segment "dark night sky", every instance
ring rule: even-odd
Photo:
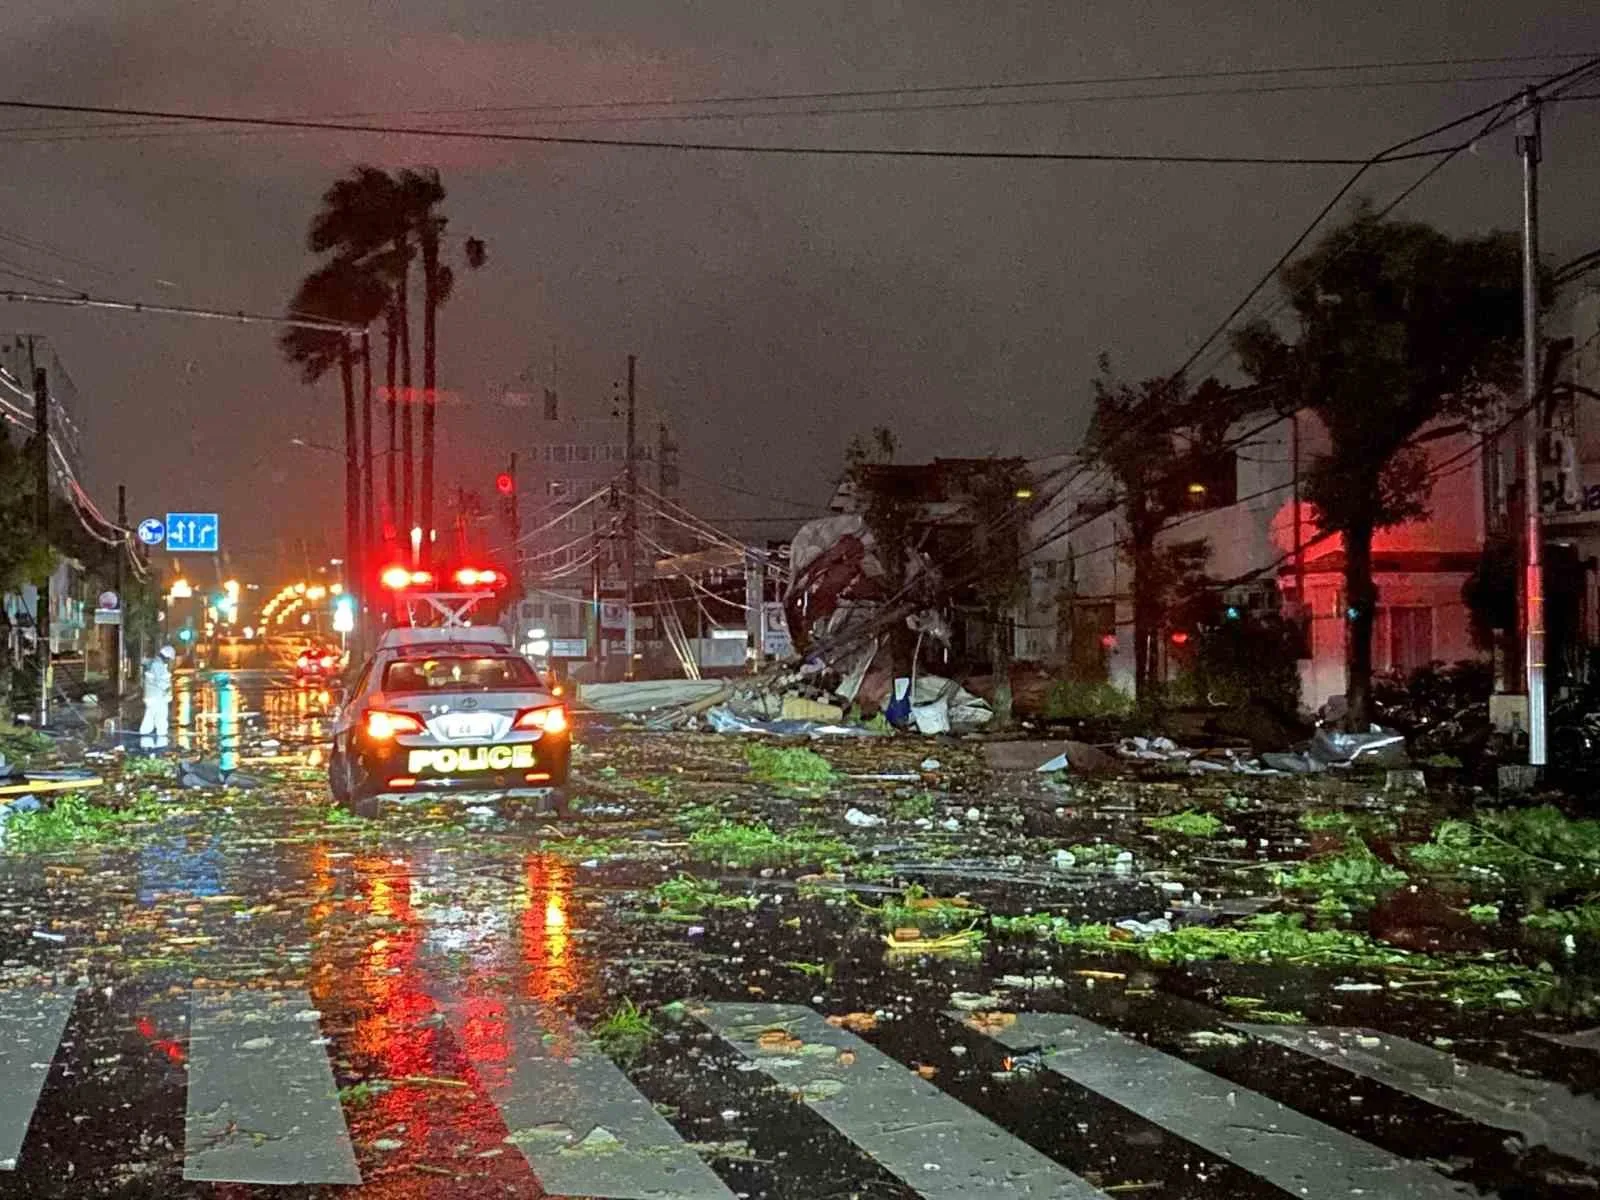
[[[450,191],[451,232],[489,241],[489,269],[462,278],[441,322],[441,385],[469,398],[443,413],[442,483],[488,481],[520,415],[484,404],[488,390],[558,351],[565,396],[604,397],[630,349],[641,356],[641,390],[672,414],[688,470],[778,494],[822,501],[850,433],[892,422],[908,456],[1054,451],[1074,444],[1100,351],[1131,376],[1171,370],[1336,187],[1346,168],[915,162],[762,158],[634,150],[460,145],[401,138],[259,133],[80,136],[93,117],[0,114],[0,232],[51,243],[93,267],[0,241],[0,270],[59,277],[76,290],[278,312],[309,261],[301,236],[323,186],[353,162],[439,164]],[[973,4],[968,0],[754,6],[743,0],[632,0],[610,3],[167,3],[55,0],[0,12],[0,93],[11,98],[286,114],[404,113],[433,108],[896,86],[1592,50],[1600,46],[1600,8],[1550,0],[1521,5],[1409,1]],[[262,330],[143,317],[7,307],[5,324],[52,335],[84,396],[88,485],[105,508],[124,479],[137,515],[218,500],[231,544],[339,529],[340,461],[288,446],[289,437],[338,440],[337,394],[301,386]],[[1057,150],[1360,156],[1511,91],[1507,81],[812,118],[560,125],[549,131],[731,141]],[[1600,243],[1600,102],[1557,106],[1546,120],[1546,249],[1558,261]],[[1509,130],[1454,163],[1401,211],[1459,230],[1514,225],[1521,202]],[[703,512],[750,516],[787,511],[773,502],[712,491],[687,479],[685,494]],[[1377,172],[1368,192],[1382,201],[1415,176],[1416,166]],[[1419,69],[1413,77],[1518,73],[1502,65]],[[58,127],[49,142],[12,132],[30,125]]]

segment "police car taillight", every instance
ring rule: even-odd
[[[568,727],[567,715],[563,706],[557,705],[534,708],[526,710],[519,715],[514,723],[514,728],[524,730],[536,730],[551,734],[564,732]]]
[[[387,741],[400,734],[411,734],[424,732],[423,724],[417,717],[406,713],[372,710],[367,713],[365,721],[366,732],[369,738],[380,741]]]

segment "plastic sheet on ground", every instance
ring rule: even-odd
[[[949,731],[956,733],[968,732],[981,728],[993,719],[993,713],[988,703],[952,680],[935,675],[919,675],[915,680],[910,697],[914,721],[917,708],[937,705],[941,700],[945,703]]]
[[[1296,774],[1314,774],[1337,768],[1347,768],[1354,765],[1390,769],[1405,767],[1409,762],[1403,734],[1373,726],[1368,732],[1348,733],[1319,727],[1305,750],[1289,752],[1268,752],[1261,755],[1261,762],[1268,767]]]
[[[177,779],[180,786],[186,788],[202,788],[223,787],[247,789],[263,786],[265,780],[238,772],[224,772],[217,762],[179,762],[177,773]]]
[[[707,680],[668,679],[604,683],[587,683],[581,686],[579,701],[585,707],[604,713],[642,713],[657,709],[690,704],[727,688],[727,681]]]
[[[791,719],[770,719],[739,715],[727,706],[716,706],[704,713],[707,724],[713,732],[737,734],[762,734],[795,737],[850,736],[880,736],[876,731],[860,726],[821,723],[814,721]]]

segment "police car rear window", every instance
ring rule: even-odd
[[[526,660],[515,656],[475,657],[440,657],[404,659],[389,664],[385,671],[381,690],[387,693],[538,688],[541,684],[538,675]]]

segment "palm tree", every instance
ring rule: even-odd
[[[437,395],[437,311],[452,294],[454,272],[442,259],[443,234],[449,220],[438,211],[447,194],[435,167],[408,168],[393,176],[374,166],[358,166],[326,189],[307,242],[313,253],[331,253],[368,277],[372,285],[366,298],[379,297],[372,318],[383,317],[385,331],[388,434],[386,527],[398,519],[401,539],[416,525],[431,531],[434,517],[436,399]],[[409,311],[410,264],[420,254],[423,280],[423,360],[421,478],[417,487]],[[465,244],[467,266],[476,270],[486,259],[483,241],[470,237]],[[397,489],[395,459],[397,450],[403,476]],[[363,360],[364,396],[370,366]],[[425,533],[422,550],[426,556],[431,541]],[[370,406],[364,424],[370,441]]]
[[[348,335],[336,330],[294,326],[283,331],[277,342],[285,358],[299,366],[303,382],[314,384],[337,364],[340,371],[343,396],[346,446],[346,556],[351,565],[351,579],[361,579],[362,549],[359,522],[362,465],[358,449],[353,359]],[[338,256],[302,279],[290,304],[288,314],[356,325],[368,325],[383,307],[386,293],[383,283],[352,258]]]
[[[453,294],[454,270],[442,260],[441,247],[448,219],[438,211],[447,194],[435,167],[402,170],[398,182],[409,228],[413,231],[422,265],[423,299],[423,393],[419,525],[425,530],[433,529],[436,468],[437,345],[437,313]],[[469,237],[465,244],[465,261],[470,269],[477,270],[487,260],[483,240]],[[432,543],[424,543],[424,554]]]
[[[417,522],[424,532],[421,550],[425,560],[431,556],[433,517],[435,441],[435,409],[437,397],[437,309],[448,299],[453,283],[453,272],[440,262],[440,240],[448,220],[436,210],[447,195],[436,168],[403,169],[397,182],[408,230],[414,235],[421,256],[423,287],[423,367],[421,472]],[[409,344],[403,343],[405,347],[409,366]]]
[[[406,282],[413,251],[408,217],[398,182],[382,169],[363,164],[335,182],[323,193],[321,206],[310,227],[307,247],[314,253],[330,253],[350,259],[383,287],[383,300],[375,316],[383,317],[386,346],[387,453],[386,457],[386,528],[401,518],[400,537],[410,528],[412,496],[410,410],[405,411],[404,494],[397,494],[395,458],[399,447],[399,397],[410,398],[409,310],[406,294]],[[397,381],[397,355],[402,373]]]

